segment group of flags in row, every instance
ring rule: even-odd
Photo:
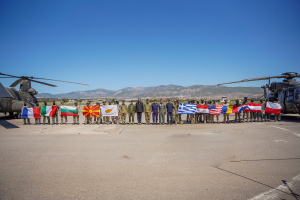
[[[102,106],[101,105],[101,109],[100,108],[100,106],[94,105],[96,106],[84,106],[82,111],[83,115],[83,116],[92,117],[98,117],[100,116],[100,109],[102,112],[102,116],[118,116],[118,112],[117,107],[116,105],[110,105]],[[53,117],[55,114],[58,108],[58,106],[43,106],[40,113],[39,107],[30,108],[24,107],[22,111],[22,118],[40,118],[42,114],[42,116],[46,116]],[[63,116],[78,116],[77,108],[72,106],[65,106],[63,105],[60,107],[61,111],[60,115]]]
[[[262,111],[262,104],[260,103],[258,104],[249,102],[245,105],[236,106],[232,105],[228,106],[221,104],[200,105],[180,103],[179,106],[178,113],[176,114],[193,114],[197,113],[215,115],[226,114],[237,113],[241,113],[243,110],[251,112],[261,113]],[[265,113],[276,114],[280,114],[282,109],[279,103],[267,102]]]

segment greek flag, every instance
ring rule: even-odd
[[[190,104],[180,103],[179,105],[178,114],[194,114],[196,110],[196,104]]]

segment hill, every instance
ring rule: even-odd
[[[196,85],[185,87],[177,85],[159,85],[161,86],[147,87],[127,87],[116,91],[112,90],[108,90],[100,88],[93,90],[79,91],[67,93],[56,94],[42,93],[37,95],[37,97],[52,98],[99,98],[103,97],[108,98],[136,98],[140,97],[143,98],[147,97],[151,98],[156,97],[176,97],[189,98],[193,97],[210,98],[221,98],[222,96],[226,96],[229,98],[243,98],[244,96],[253,97],[257,97],[263,95],[263,90],[259,87],[232,87],[209,85]]]

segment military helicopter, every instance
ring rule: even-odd
[[[264,92],[263,98],[271,100],[269,101],[274,101],[278,98],[282,107],[282,113],[287,114],[293,114],[297,113],[300,114],[300,82],[299,82],[294,78],[300,78],[299,74],[295,72],[286,72],[279,76],[274,76],[262,77],[258,78],[246,79],[239,81],[224,83],[216,85],[218,86],[228,84],[243,82],[255,81],[262,80],[269,80],[269,84],[267,84],[260,87],[263,88]],[[272,78],[283,78],[285,79],[281,82],[274,82],[270,83],[270,79],[274,79]]]
[[[31,82],[33,82],[45,85],[52,87],[58,87],[55,85],[44,82],[35,80],[37,79],[62,82],[76,84],[85,85],[89,86],[86,84],[78,83],[66,81],[50,79],[33,77],[23,76],[15,76],[7,74],[0,73],[0,75],[5,76],[0,78],[16,78],[18,79],[9,86],[12,88],[5,88],[0,82],[0,112],[7,114],[8,112],[11,117],[20,118],[21,116],[22,107],[24,106],[24,102],[26,102],[29,106],[30,107],[36,107],[37,99],[34,95],[37,95],[38,93],[35,89],[31,87]],[[20,88],[18,92],[14,87],[18,85],[20,82]]]

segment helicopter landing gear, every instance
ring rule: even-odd
[[[14,118],[17,119],[21,118],[21,114],[16,114],[15,113]]]

